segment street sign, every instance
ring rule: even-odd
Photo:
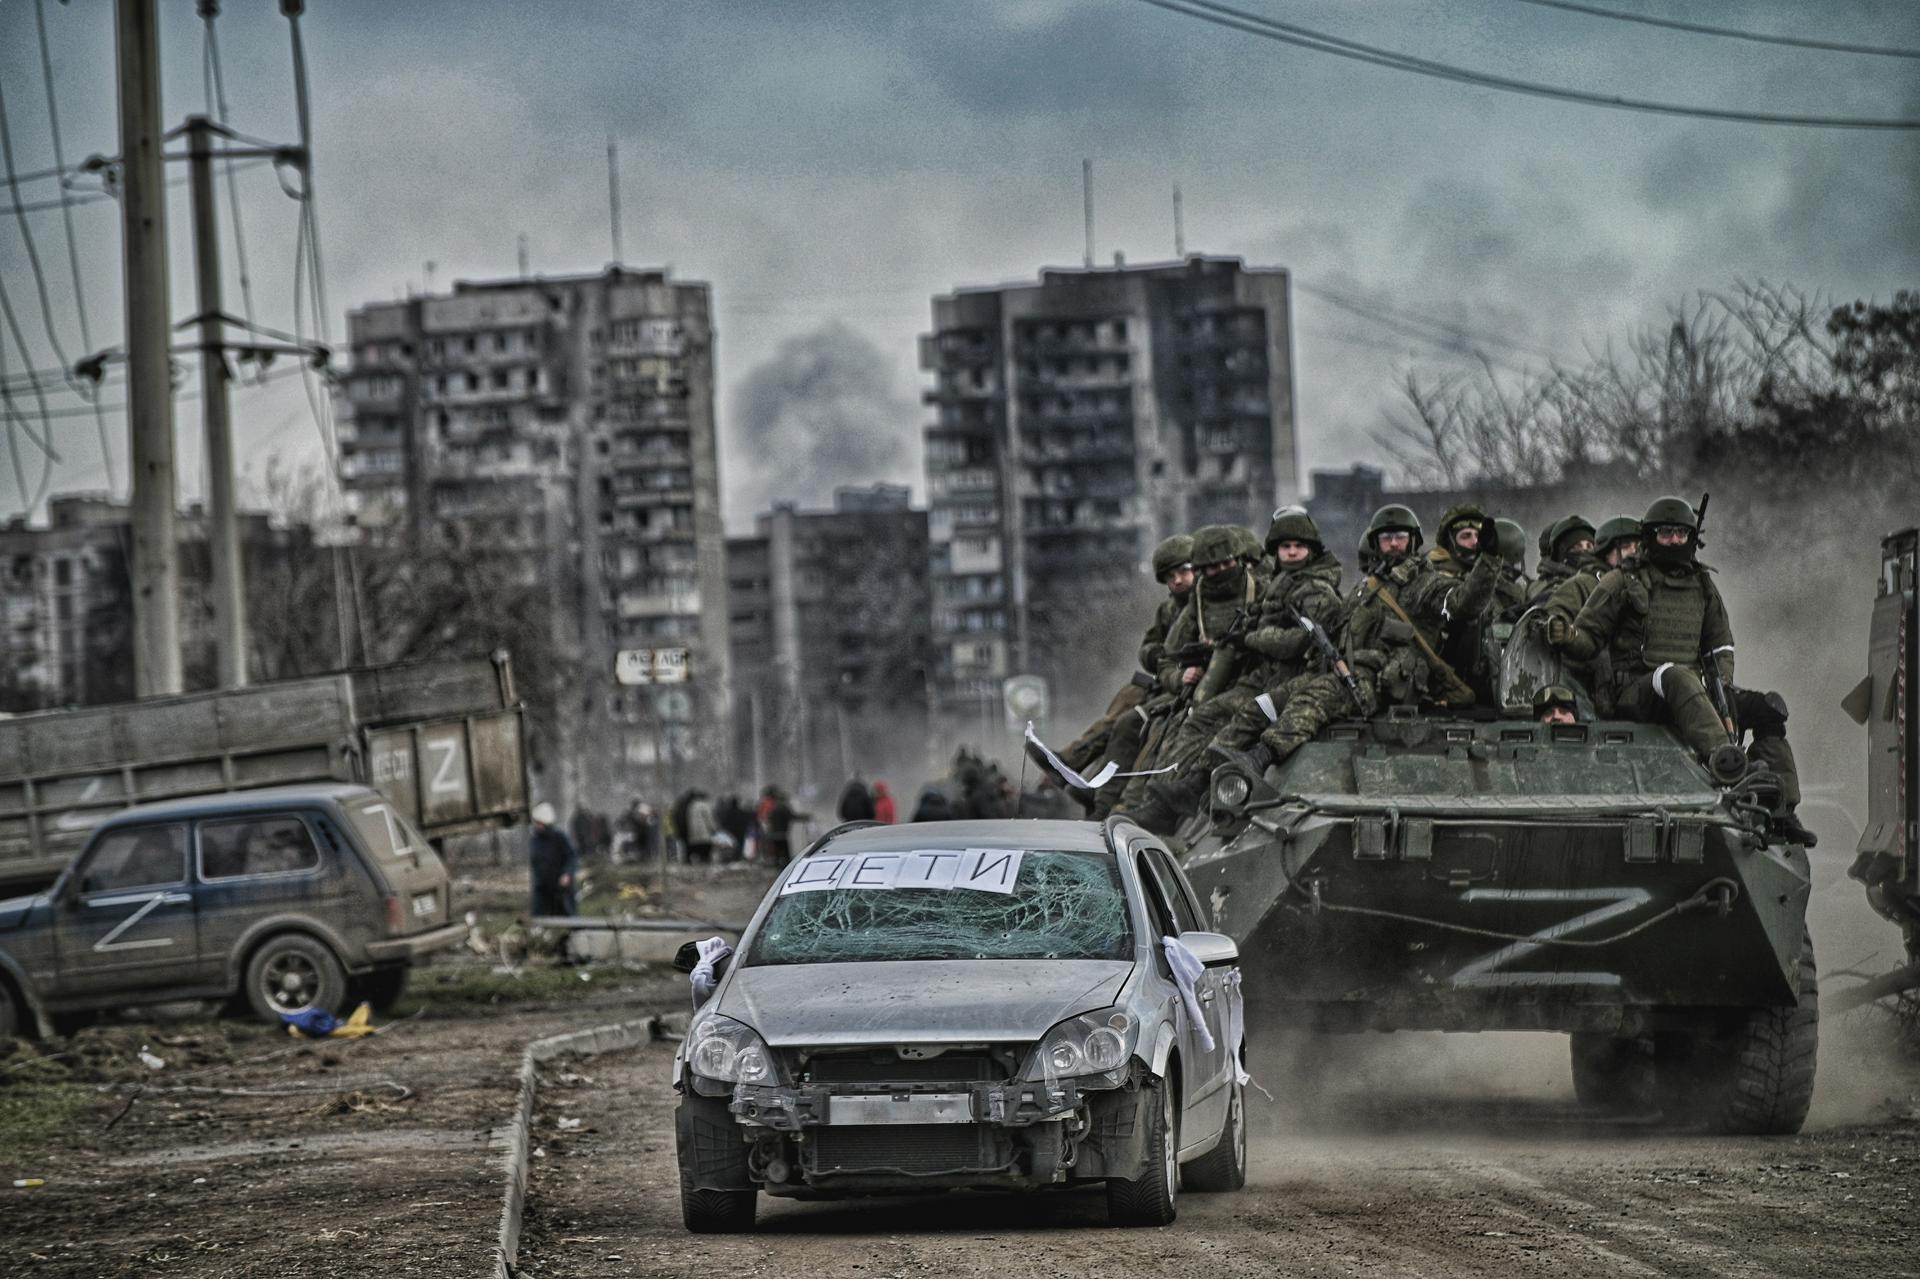
[[[618,683],[629,686],[682,683],[689,680],[689,649],[669,648],[621,650],[616,655],[614,674]]]

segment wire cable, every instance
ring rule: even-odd
[[[1757,112],[1693,106],[1588,92],[1471,70],[1328,35],[1209,0],[1139,0],[1153,7],[1247,34],[1356,61],[1468,85],[1536,97],[1610,109],[1786,127],[1868,130],[1920,130],[1920,119],[1843,117]]]
[[[217,0],[202,0],[201,13],[204,20],[203,73],[207,112],[218,125],[227,126],[230,116],[224,85],[224,78],[216,32]],[[230,218],[235,246],[238,284],[241,294],[243,315],[250,330],[255,324],[249,265],[242,219],[242,212],[234,160],[229,156],[223,162],[229,197]]]
[[[1685,32],[1754,42],[1823,51],[1920,60],[1920,49],[1915,49],[1817,40],[1809,38],[1775,35],[1623,12],[1562,0],[1518,0],[1523,3],[1617,21],[1641,24]]]
[[[16,213],[15,218],[23,239],[42,310],[42,323],[59,365],[70,366],[70,360],[53,323],[52,308],[45,275],[30,226],[23,214]],[[0,86],[0,163],[4,163],[9,189],[17,203],[18,193],[13,175],[16,171],[3,86]],[[22,359],[30,364],[33,357],[23,343],[21,349]]]
[[[71,197],[63,180],[60,201],[70,270],[83,350],[90,353],[95,350],[90,328],[90,321],[71,212]],[[66,169],[43,0],[34,0],[41,66],[55,163],[61,170]],[[104,414],[99,411],[98,399],[70,369],[65,373],[71,385],[94,403],[96,428],[110,496],[118,490],[111,445]]]

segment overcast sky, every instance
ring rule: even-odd
[[[539,273],[594,271],[610,258],[604,144],[619,142],[626,261],[713,284],[717,310],[723,469],[746,429],[779,431],[778,389],[794,370],[844,350],[863,423],[896,419],[900,441],[844,480],[920,480],[917,346],[934,292],[1021,278],[1081,259],[1080,159],[1094,160],[1098,256],[1144,262],[1173,256],[1172,185],[1183,187],[1187,248],[1292,269],[1299,283],[1455,321],[1511,363],[1606,343],[1688,293],[1761,277],[1848,299],[1920,286],[1920,135],[1763,127],[1591,109],[1410,76],[1236,34],[1130,0],[756,0],[312,2],[304,24],[311,67],[320,219],[334,335],[352,305],[456,279],[513,275],[521,233]],[[1920,117],[1920,61],[1821,52],[1681,34],[1499,0],[1240,0],[1272,17],[1483,71],[1624,95],[1756,111]],[[1302,292],[1296,310],[1302,471],[1368,459],[1402,371],[1457,360]],[[45,3],[67,160],[116,151],[111,6],[104,0]],[[1617,9],[1837,40],[1920,47],[1920,5],[1908,0],[1682,5],[1673,0],[1602,0]],[[287,27],[271,0],[228,0],[219,28],[234,126],[257,137],[293,138]],[[239,176],[256,311],[261,322],[290,328],[295,207],[259,168]],[[0,2],[0,78],[19,172],[53,165],[31,0]],[[268,455],[317,458],[318,438],[297,381],[282,381],[238,396],[239,450],[256,477]],[[95,347],[122,341],[117,213],[105,200],[73,209]],[[190,0],[162,0],[166,117],[175,122],[203,104],[200,26]],[[0,225],[0,270],[37,367],[54,362],[18,225]],[[71,354],[81,347],[59,212],[29,214],[59,335]],[[105,483],[92,419],[58,417],[55,493]],[[174,192],[175,315],[191,314],[184,191]],[[198,404],[179,405],[183,486],[199,491]],[[743,479],[729,496],[729,524],[741,527],[764,491]],[[0,450],[0,513],[21,509],[9,462]],[[114,414],[109,437],[124,488],[124,427]],[[38,182],[20,189],[29,203],[57,194]],[[229,243],[229,310],[240,309]]]

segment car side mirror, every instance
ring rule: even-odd
[[[698,941],[688,941],[678,948],[672,959],[672,967],[677,971],[690,974],[699,962]]]
[[[1224,934],[1197,930],[1182,932],[1179,936],[1179,941],[1204,967],[1215,967],[1233,964],[1239,959],[1237,945],[1232,938]]]

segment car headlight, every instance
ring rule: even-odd
[[[692,1073],[713,1080],[733,1083],[766,1084],[778,1082],[771,1050],[751,1027],[727,1017],[710,1015],[701,1019],[691,1028],[686,1056],[687,1067]]]
[[[1036,1080],[1108,1073],[1124,1065],[1132,1055],[1138,1034],[1138,1024],[1126,1013],[1116,1008],[1072,1018],[1053,1027],[1041,1040],[1029,1061],[1024,1078]]]
[[[1236,810],[1246,803],[1250,796],[1252,787],[1251,779],[1239,771],[1230,770],[1221,773],[1214,783],[1212,795],[1214,807],[1230,810]]]

